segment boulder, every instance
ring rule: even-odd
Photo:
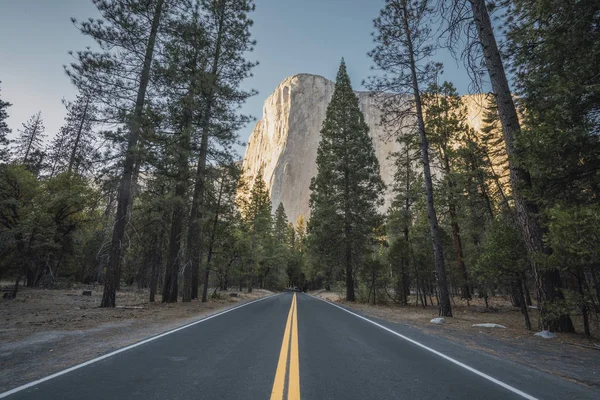
[[[506,326],[500,324],[492,323],[482,323],[480,324],[473,324],[472,327],[476,327],[493,328],[506,328]]]
[[[546,339],[551,339],[557,337],[555,336],[557,335],[552,332],[545,330],[535,334],[535,336],[540,337]]]
[[[439,324],[444,324],[445,322],[445,318],[441,317],[437,317],[439,318],[435,318],[431,319],[430,323]]]

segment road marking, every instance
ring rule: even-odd
[[[442,353],[418,342],[395,331],[369,319],[340,306],[315,296],[311,295],[309,296],[333,306],[369,323],[376,326],[405,340],[424,349],[473,373],[512,392],[528,400],[539,400],[539,399],[501,381],[461,362]]]
[[[288,389],[288,400],[300,400],[300,387],[299,364],[298,332],[297,307],[297,298],[295,292],[293,300],[294,304],[294,313],[292,323],[291,341],[290,358],[290,365]]]
[[[271,400],[279,399],[278,400],[283,399],[288,354],[289,350],[291,325],[293,317],[294,301],[292,300],[288,315],[282,343],[274,382],[271,394]]]
[[[40,379],[26,384],[2,393],[0,393],[0,399],[21,391],[40,384],[47,381],[97,362],[123,352],[153,341],[176,332],[204,322],[230,312],[238,309],[278,295],[278,294],[268,296],[239,305],[201,319],[185,325],[152,337],[101,356],[77,365]]]
[[[287,400],[300,400],[299,367],[298,340],[297,306],[296,293],[294,293],[289,311],[283,338],[280,354],[270,400],[283,400],[284,397],[286,372],[289,372],[287,388]],[[289,361],[289,371],[288,368],[288,359]]]

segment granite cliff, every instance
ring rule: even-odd
[[[273,209],[282,201],[290,221],[295,222],[298,216],[303,215],[308,219],[309,215],[310,180],[316,173],[316,154],[320,139],[320,132],[334,88],[334,83],[321,76],[306,74],[297,74],[285,79],[264,102],[262,118],[256,124],[250,136],[243,161],[243,166],[246,179],[251,184],[262,168],[263,177],[270,191]],[[389,157],[390,153],[398,150],[398,144],[385,138],[385,130],[380,124],[381,114],[376,100],[367,92],[356,92],[359,99],[360,107],[370,128],[370,133],[380,165],[380,172],[383,180],[388,186],[382,211],[387,209],[391,200],[390,184],[393,178],[393,162]],[[469,97],[466,102],[470,120],[474,128],[480,128],[480,110],[473,98]]]

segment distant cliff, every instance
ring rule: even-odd
[[[266,100],[263,107],[263,117],[257,123],[249,139],[243,163],[246,179],[251,184],[258,173],[262,169],[264,179],[270,191],[272,203],[274,210],[282,201],[290,221],[294,223],[299,215],[309,216],[310,180],[316,173],[316,154],[320,139],[320,131],[326,115],[326,110],[334,90],[334,83],[321,76],[306,74],[297,74],[284,80]],[[388,186],[382,211],[387,210],[391,200],[391,184],[394,171],[393,160],[389,159],[389,154],[400,149],[397,143],[385,139],[385,130],[380,124],[380,111],[376,100],[366,92],[356,92],[359,99],[361,109],[370,128],[370,132],[379,162],[382,179]],[[470,97],[467,102],[469,117],[474,128],[479,128],[481,116],[475,101]]]

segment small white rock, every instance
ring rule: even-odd
[[[535,333],[535,336],[541,337],[545,339],[549,339],[557,337],[556,336],[555,334],[549,331],[545,330],[537,333]]]
[[[437,317],[439,318],[434,318],[429,322],[436,324],[443,324],[445,323],[445,319],[442,317]]]
[[[481,324],[473,324],[472,327],[477,327],[494,328],[506,328],[506,326],[498,324],[492,323],[483,323]]]

